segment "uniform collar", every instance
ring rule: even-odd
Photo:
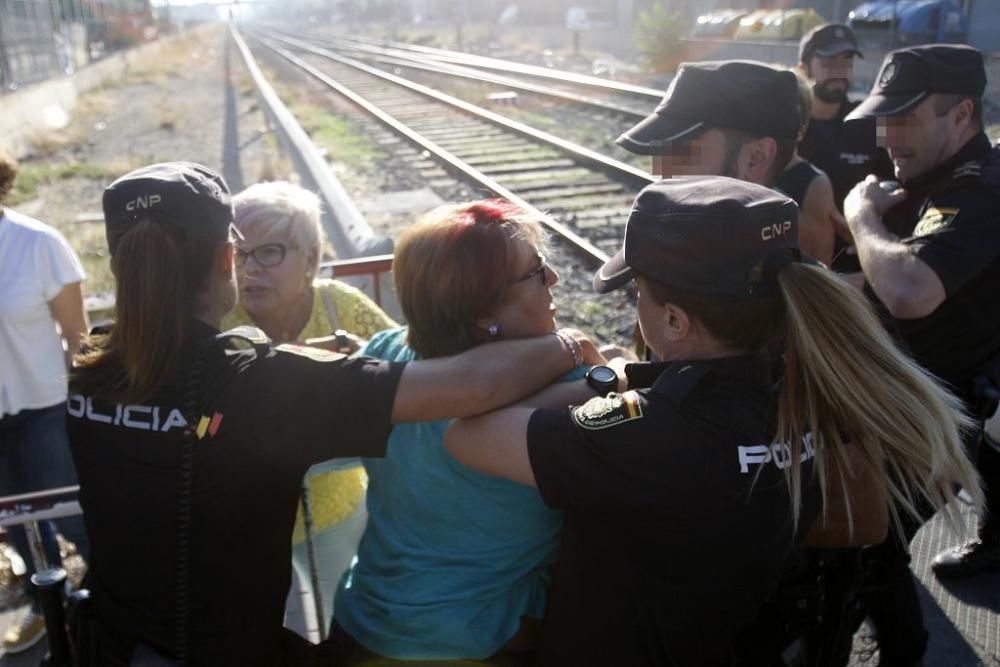
[[[989,139],[984,132],[980,132],[964,144],[955,155],[927,172],[915,178],[904,184],[905,188],[910,191],[919,191],[943,180],[950,180],[955,168],[962,163],[981,160],[990,152],[991,146]]]
[[[185,341],[198,341],[209,338],[215,337],[220,331],[201,320],[193,317],[188,323],[185,329]]]
[[[630,364],[626,368],[630,388],[651,387],[653,392],[661,394],[676,401],[680,401],[695,388],[702,379],[710,375],[725,378],[756,387],[771,387],[771,365],[768,357],[764,352],[705,360],[692,360]]]

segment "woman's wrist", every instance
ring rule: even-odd
[[[570,356],[573,364],[572,369],[580,366],[583,362],[583,353],[581,343],[573,334],[573,330],[565,329],[560,329],[552,332],[563,348]]]

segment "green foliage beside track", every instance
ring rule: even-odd
[[[686,29],[686,22],[680,13],[668,11],[662,3],[655,3],[647,9],[640,12],[636,19],[633,34],[635,46],[640,58],[645,65],[656,71],[672,71],[683,58],[680,40]]]

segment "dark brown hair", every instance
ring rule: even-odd
[[[193,315],[195,296],[207,279],[214,258],[221,245],[188,240],[179,228],[142,219],[121,237],[110,263],[117,282],[113,324],[108,334],[90,338],[76,361],[71,380],[76,390],[107,402],[140,403],[151,397],[176,371],[186,328]]]
[[[753,141],[763,138],[763,136],[755,136],[745,131],[728,128],[720,128],[723,133],[725,142],[724,152],[723,172],[733,172],[720,174],[724,176],[735,177],[736,162],[743,146]],[[775,141],[776,147],[774,157],[767,175],[767,182],[763,185],[771,185],[785,169],[794,155],[796,144],[796,138],[786,138],[770,137]]]
[[[5,200],[12,188],[18,172],[18,166],[16,160],[8,153],[4,149],[0,148],[0,212],[2,212],[2,206]]]
[[[674,304],[694,317],[713,337],[729,348],[749,352],[765,349],[769,346],[780,344],[784,321],[784,306],[779,294],[749,298],[707,295],[662,284],[644,275],[643,286],[657,304],[662,305],[669,303]]]
[[[982,129],[982,99],[965,95],[953,94],[940,94],[935,94],[933,103],[935,115],[939,117],[946,115],[950,110],[966,99],[971,100],[973,105],[973,112],[970,120],[978,127]]]

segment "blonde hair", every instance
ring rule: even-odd
[[[317,271],[325,238],[321,223],[321,202],[316,194],[299,186],[286,181],[274,181],[254,184],[234,196],[232,200],[235,216],[234,222],[237,228],[244,233],[257,229],[262,230],[265,238],[276,240],[287,240],[304,251],[314,253],[315,261],[309,268],[314,275]]]
[[[521,241],[541,248],[544,241],[544,232],[539,222],[506,200],[485,200],[468,203],[443,205],[427,213],[403,232],[397,241],[393,266],[397,296],[408,324],[407,344],[426,359],[459,353],[488,340],[477,322],[491,313],[500,303],[517,267],[518,256],[516,244]]]
[[[978,508],[983,503],[978,474],[963,450],[962,433],[972,425],[959,401],[897,347],[862,294],[825,269],[793,262],[778,271],[779,294],[749,298],[707,296],[649,281],[649,292],[658,303],[674,303],[697,319],[709,334],[733,349],[756,351],[767,348],[784,354],[784,377],[778,397],[778,417],[775,442],[788,444],[791,462],[801,462],[806,440],[811,440],[826,515],[831,479],[841,479],[839,493],[844,499],[853,535],[853,514],[846,481],[852,477],[845,445],[853,445],[873,472],[880,492],[888,499],[893,523],[901,529],[901,512],[920,519],[919,507],[926,505],[944,510],[951,527],[959,533],[963,526],[954,502],[956,483],[966,489]],[[794,520],[797,527],[801,509],[802,470],[798,464],[786,468]]]
[[[879,489],[888,499],[894,524],[901,529],[899,509],[919,520],[919,506],[926,504],[944,513],[955,532],[961,532],[963,525],[955,504],[955,483],[963,487],[981,509],[983,498],[978,474],[963,449],[962,433],[973,426],[960,401],[896,346],[863,295],[823,268],[792,263],[780,272],[778,278],[785,306],[785,373],[779,401],[777,440],[790,444],[792,460],[799,460],[804,438],[810,433],[817,453],[816,468],[826,505],[831,464],[846,472],[848,467],[844,445],[852,443],[875,472]],[[798,466],[790,466],[790,481],[796,520],[801,500],[801,474]],[[850,496],[841,488],[850,514]]]

